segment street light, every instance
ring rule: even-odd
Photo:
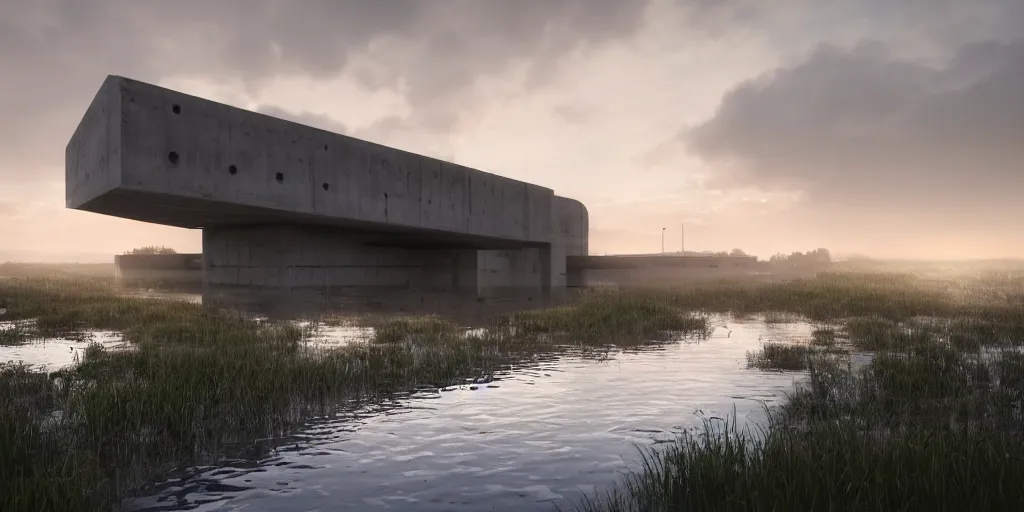
[[[664,228],[663,226],[662,233],[662,241],[661,246],[662,244],[661,252],[664,253],[665,251],[665,246],[664,248],[665,242],[665,233],[667,228]]]

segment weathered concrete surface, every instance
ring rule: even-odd
[[[66,196],[67,207],[155,223],[190,228],[275,222],[318,223],[375,231],[430,234],[431,239],[454,239],[483,248],[501,248],[550,243],[554,191],[550,189],[252,112],[121,77],[107,77],[67,147]]]
[[[564,290],[567,280],[566,257],[587,255],[588,213],[580,202],[555,195],[550,189],[271,117],[113,75],[105,80],[69,143],[66,154],[66,207],[160,224],[203,229],[205,293],[220,294],[242,290],[268,296],[300,293],[312,296],[373,298],[390,297],[400,301],[425,302],[441,296],[493,300],[547,300]]]
[[[153,287],[195,290],[201,289],[204,275],[203,271],[202,254],[126,254],[114,256],[115,281],[120,285],[131,287]]]

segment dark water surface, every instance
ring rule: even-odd
[[[273,456],[258,462],[225,463],[161,485],[154,495],[130,500],[128,510],[281,511],[371,510],[433,511],[552,510],[555,504],[567,508],[584,494],[607,489],[640,457],[637,447],[672,439],[681,432],[699,427],[703,418],[736,414],[740,424],[764,421],[763,402],[774,404],[802,373],[773,373],[746,369],[745,353],[764,342],[809,339],[811,326],[804,323],[770,324],[753,320],[741,322],[718,317],[713,320],[720,325],[709,340],[679,343],[615,355],[603,362],[580,357],[547,357],[529,367],[513,368],[490,383],[462,386],[438,392],[414,393],[393,402],[310,423]]]

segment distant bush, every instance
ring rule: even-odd
[[[144,247],[136,248],[126,252],[125,254],[136,255],[170,254],[176,254],[176,252],[173,248],[160,246],[146,246]]]
[[[774,264],[803,265],[809,265],[826,264],[831,263],[832,259],[830,252],[826,249],[820,248],[806,253],[800,252],[795,252],[788,255],[784,254],[777,254],[770,257],[769,261]]]

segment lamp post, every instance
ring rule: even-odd
[[[665,236],[666,228],[663,227],[662,234],[661,252],[664,253],[665,251],[664,244],[665,240]]]

